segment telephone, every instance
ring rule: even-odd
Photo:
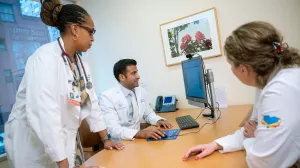
[[[175,96],[174,95],[172,96],[158,96],[156,100],[156,103],[155,108],[156,112],[172,112],[176,111],[176,104],[177,100]]]

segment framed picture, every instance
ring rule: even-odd
[[[197,55],[201,55],[204,59],[212,57],[221,56],[222,54],[218,24],[217,19],[216,8],[212,8],[197,13],[165,23],[160,25],[162,41],[164,50],[165,62],[167,66],[175,65],[186,59],[187,54]]]

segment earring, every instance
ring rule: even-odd
[[[78,34],[74,34],[76,35],[72,35],[74,36],[72,37],[75,42],[78,38]]]

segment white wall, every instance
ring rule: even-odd
[[[160,34],[160,24],[168,21],[204,10],[216,6],[218,15],[221,40],[223,46],[226,37],[236,28],[240,25],[250,21],[259,20],[267,21],[273,24],[285,35],[285,40],[291,46],[300,47],[300,0],[294,0],[223,0],[154,0],[150,1],[142,0],[82,0],[79,4],[83,5],[94,19],[96,30],[95,41],[90,52],[90,61],[93,71],[95,83],[98,94],[109,88],[116,83],[112,70],[114,63],[120,59],[125,58],[132,58],[137,60],[141,80],[145,85],[150,94],[151,100],[154,104],[156,95],[162,95],[175,94],[179,100],[179,107],[183,108],[190,107],[186,101],[181,69],[180,65],[169,67],[165,66],[163,51]],[[243,85],[235,78],[230,69],[230,65],[226,62],[225,55],[221,57],[205,60],[206,67],[212,68],[215,76],[215,85],[226,89],[227,98],[230,105],[241,104],[248,104],[253,103],[254,93],[254,89]]]

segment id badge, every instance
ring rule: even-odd
[[[68,102],[74,105],[79,106],[80,106],[81,98],[79,92],[73,91],[75,92],[69,92],[68,95]]]

